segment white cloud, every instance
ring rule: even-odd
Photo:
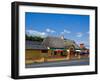
[[[68,30],[64,29],[64,32],[67,33],[72,33]]]
[[[46,32],[50,32],[50,29],[46,29]]]
[[[46,32],[50,33],[54,33],[55,31],[51,29],[48,28],[47,27]]]
[[[83,33],[79,32],[75,35],[78,37],[82,37],[83,35]]]
[[[67,32],[67,34],[72,33],[68,30],[64,29],[64,31],[60,33],[62,34],[66,34]]]
[[[44,32],[40,32],[35,30],[26,30],[26,34],[30,36],[39,36],[44,37],[48,35]]]

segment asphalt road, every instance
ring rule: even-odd
[[[26,68],[33,68],[46,67],[52,67],[65,66],[74,66],[85,65],[89,65],[89,59],[87,58],[83,59],[77,60],[71,60],[67,61],[69,60],[63,61],[49,62],[39,63],[27,64],[26,63]]]

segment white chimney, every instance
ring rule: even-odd
[[[61,39],[64,39],[64,36],[62,34]]]

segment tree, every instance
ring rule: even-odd
[[[41,42],[45,39],[39,36],[28,36],[26,33],[26,40],[33,41],[39,41]]]

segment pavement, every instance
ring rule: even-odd
[[[48,62],[38,63],[26,64],[25,67],[28,68],[34,68],[47,67],[54,67],[67,66],[76,66],[85,65],[89,65],[89,58],[84,58],[84,59],[70,60],[58,61],[52,62]]]

